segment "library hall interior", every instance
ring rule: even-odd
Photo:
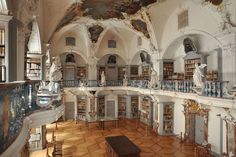
[[[0,0],[0,157],[236,157],[236,0]]]

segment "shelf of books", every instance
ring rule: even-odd
[[[145,124],[150,126],[152,125],[153,115],[153,109],[151,99],[148,97],[144,97],[143,99],[142,97],[141,105],[140,120],[141,122],[145,123]]]
[[[26,56],[26,78],[32,80],[40,80],[41,78],[41,74],[42,72],[41,73],[42,66],[41,68],[42,64],[41,62],[42,60],[42,56],[41,54],[33,53],[35,54],[27,53]]]
[[[118,117],[126,117],[126,96],[124,95],[119,95],[118,98]]]
[[[77,115],[79,120],[85,120],[86,116],[86,104],[87,100],[86,102],[86,96],[77,96]]]
[[[173,103],[164,103],[163,106],[163,134],[168,135],[166,134],[170,135],[168,134],[173,134],[173,125],[174,127],[173,119],[174,119],[173,115],[174,111],[174,107]]]
[[[105,96],[98,96],[98,101],[97,106],[98,104],[97,111],[98,116],[103,116],[101,117],[105,116]]]
[[[131,96],[131,115],[130,113],[131,118],[138,118],[139,114],[138,108],[139,104],[139,96]]]

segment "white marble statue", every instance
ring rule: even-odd
[[[126,72],[125,71],[123,82],[123,86],[127,86],[128,85],[128,81]]]
[[[208,65],[204,64],[201,64],[199,67],[197,63],[195,63],[195,68],[193,76],[193,82],[196,87],[193,88],[194,91],[198,94],[202,94],[204,87],[203,77],[205,77],[202,72],[202,69],[206,67]]]
[[[102,71],[101,78],[101,86],[105,86],[106,84],[106,80],[105,73],[106,72]]]
[[[202,72],[202,69],[206,67],[208,65],[204,64],[201,64],[199,67],[197,63],[195,63],[195,68],[193,76],[193,81],[197,88],[198,87],[202,87],[203,85],[203,79],[201,78],[205,77]]]
[[[151,70],[151,78],[149,82],[149,86],[150,88],[154,88],[157,87],[158,83],[158,80],[157,73],[152,67]]]

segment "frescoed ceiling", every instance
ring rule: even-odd
[[[115,18],[122,19],[124,18],[122,14],[123,13],[131,14],[135,14],[141,7],[150,5],[151,4],[156,2],[158,0],[84,0],[81,6],[81,9],[83,13],[83,16],[90,16],[94,19],[104,19]]]

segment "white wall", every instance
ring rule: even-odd
[[[183,113],[184,108],[182,104],[184,104],[184,103],[183,99],[173,99],[174,103],[174,134],[179,135],[180,135],[182,131],[182,135],[184,134],[185,130],[185,117]]]

